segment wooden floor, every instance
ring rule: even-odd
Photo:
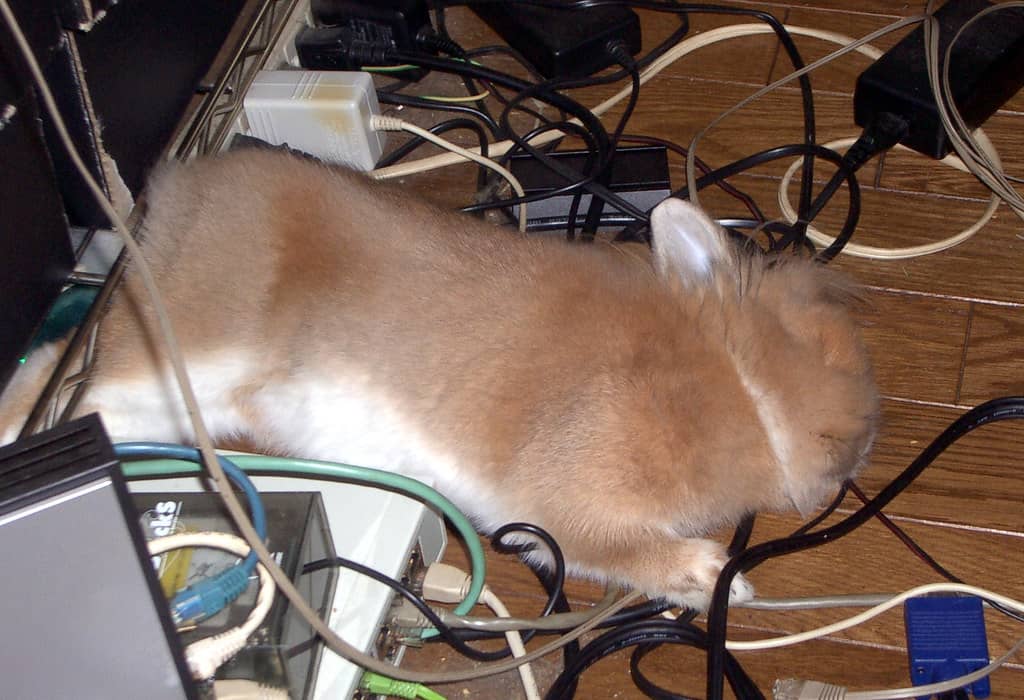
[[[884,426],[870,466],[858,482],[871,495],[879,490],[958,414],[990,398],[1024,392],[1024,224],[1004,206],[974,238],[950,251],[911,260],[888,262],[842,257],[833,263],[868,288],[869,303],[861,314],[884,399]],[[1020,477],[1024,443],[1024,424],[1004,423],[973,433],[947,453],[886,511],[941,563],[968,582],[1020,599],[1024,596],[1024,482]],[[753,91],[789,71],[776,39],[764,35],[710,47],[687,57],[646,85],[628,131],[667,138],[685,145],[699,128]],[[975,179],[915,155],[895,153],[862,171],[863,213],[855,241],[886,247],[915,245],[946,238],[972,223],[985,208],[987,195]],[[760,595],[772,597],[897,591],[939,579],[876,521],[826,547],[774,561],[751,573]],[[738,657],[766,694],[779,677],[813,678],[864,690],[909,684],[902,617],[898,610],[826,640],[777,651],[742,653]],[[710,163],[720,165],[767,147],[801,140],[798,91],[787,87],[768,95],[711,131],[697,152]],[[790,2],[728,3],[770,11],[788,24],[836,31],[858,37],[918,11],[923,4],[882,0],[794,0]],[[854,55],[813,74],[819,142],[858,134],[851,115],[854,80],[869,60]],[[703,696],[704,656],[696,651],[665,647],[644,662],[652,678],[677,692]],[[758,613],[736,610],[729,616],[735,638],[799,631],[846,616],[850,611]],[[510,558],[491,555],[488,582],[516,614],[538,611],[543,593],[526,570]],[[985,125],[1009,173],[1024,176],[1024,92]],[[579,698],[643,698],[629,678],[627,653],[620,653],[594,666],[583,676]],[[464,203],[471,170],[460,167],[408,179],[409,183],[448,204]],[[734,179],[772,217],[780,216],[775,196],[785,164],[777,164]],[[521,696],[516,674],[438,689],[449,697],[512,698]],[[496,42],[496,38],[467,11],[449,11],[449,31],[467,48]],[[992,677],[993,698],[1024,698],[1024,656]],[[987,617],[991,655],[1001,655],[1023,632],[1021,626],[991,612]],[[437,645],[408,654],[409,666],[455,668],[468,662]],[[799,524],[793,516],[759,518],[753,542],[785,534]],[[672,30],[672,19],[643,13],[644,43],[649,46]],[[710,191],[702,200],[715,216],[742,215],[742,207],[729,197]],[[692,33],[745,19],[693,16]],[[600,596],[596,587],[573,583],[572,601],[584,605]],[[842,216],[844,197],[839,195],[820,222],[832,231]],[[796,39],[808,61],[831,49],[815,39]],[[558,658],[539,663],[538,673],[545,684],[558,669]],[[608,88],[578,94],[585,104],[594,104],[612,91]],[[678,160],[672,162],[675,185],[685,181]],[[449,559],[465,561],[454,537]],[[886,49],[905,31],[876,42]],[[428,86],[457,93],[457,83]],[[857,506],[848,498],[843,513]]]

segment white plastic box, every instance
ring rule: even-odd
[[[285,145],[310,154],[327,162],[340,164],[362,171],[371,170],[382,155],[385,135],[370,128],[370,117],[380,112],[375,89],[370,74],[358,72],[290,70],[258,72],[243,102],[250,135],[275,145]]]

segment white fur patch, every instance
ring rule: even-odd
[[[431,484],[486,530],[492,530],[508,521],[511,514],[495,492],[475,477],[472,465],[461,465],[456,458],[426,434],[414,417],[406,415],[396,404],[373,386],[369,376],[351,375],[344,377],[294,379],[283,385],[274,385],[256,393],[253,400],[258,426],[266,433],[257,437],[270,445],[304,457],[341,462],[398,473]]]
[[[475,477],[472,465],[461,465],[422,430],[415,419],[407,416],[379,391],[373,388],[369,376],[305,377],[273,383],[255,391],[247,408],[235,404],[231,397],[254,376],[255,358],[235,354],[189,364],[189,374],[208,430],[215,440],[230,436],[250,435],[267,449],[306,458],[340,462],[398,473],[430,484],[451,500],[485,531],[492,531],[515,516],[494,490]],[[98,411],[114,442],[136,440],[194,443],[194,435],[177,385],[168,371],[161,384],[142,378],[125,381],[98,381],[90,386],[79,413]]]
[[[741,361],[730,353],[734,368],[742,385],[753,405],[763,428],[776,463],[783,473],[786,485],[791,488],[792,482],[791,464],[792,452],[791,429],[784,416],[784,411],[774,396],[757,382]],[[802,511],[802,506],[794,500],[792,504]]]
[[[121,381],[98,378],[90,384],[78,414],[98,411],[113,441],[140,440],[194,443],[194,434],[181,393],[171,371],[167,369],[162,381],[158,383],[147,377]],[[224,437],[244,433],[246,427],[240,407],[232,402],[233,392],[252,375],[255,359],[239,353],[189,363],[188,370],[191,385],[201,408],[203,419],[211,435]]]

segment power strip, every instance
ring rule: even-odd
[[[424,565],[440,560],[446,547],[445,529],[441,518],[418,501],[399,494],[375,488],[343,483],[288,477],[252,477],[259,492],[320,492],[336,555],[359,562],[395,579],[401,579],[411,565],[418,566],[417,559]],[[385,624],[394,597],[391,590],[351,571],[340,569],[328,624],[346,641],[365,652],[375,654],[396,665],[400,664],[405,647],[390,644]],[[312,697],[316,700],[335,700],[354,697],[363,670],[326,649],[322,654]],[[137,493],[166,492],[196,492],[204,490],[199,478],[191,477],[130,482],[129,489]]]

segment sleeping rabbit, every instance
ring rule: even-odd
[[[555,535],[574,574],[617,583],[703,610],[727,555],[708,535],[756,510],[813,510],[864,464],[874,436],[879,402],[867,354],[845,306],[852,292],[833,272],[802,258],[777,259],[739,252],[711,219],[687,202],[668,198],[652,212],[652,250],[640,256],[609,245],[571,245],[556,239],[524,236],[437,208],[398,188],[284,153],[247,150],[163,169],[149,186],[142,245],[168,303],[205,418],[215,439],[243,438],[255,449],[392,470],[434,484],[488,532],[509,521],[531,521]],[[142,286],[130,270],[103,323],[94,376],[78,413],[99,412],[114,440],[190,441],[193,434],[152,324]],[[0,402],[0,436],[13,441],[38,378],[51,370],[56,351],[44,348],[22,368]],[[750,584],[738,576],[731,591],[735,601],[751,597]]]

